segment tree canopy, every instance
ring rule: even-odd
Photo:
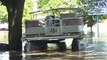
[[[34,0],[26,0],[25,2],[23,15],[23,20],[22,18],[23,22],[22,20],[23,24],[25,20],[33,19],[31,18],[34,17],[30,14],[28,13],[31,12],[34,6]],[[3,4],[1,2],[0,9],[1,9],[0,14],[0,21],[1,23],[8,22],[8,14],[5,6],[1,5]]]
[[[8,22],[8,13],[7,15],[6,7],[5,7],[2,5],[0,5],[0,21],[1,23]]]
[[[42,0],[38,0],[39,4],[39,9],[49,9],[61,7],[66,7],[79,8],[83,9],[83,12],[84,16],[83,14],[85,24],[87,24],[89,28],[90,27],[91,27],[96,23],[95,16],[88,16],[88,8],[84,5],[86,5],[86,3],[94,2],[103,1],[101,0],[60,0],[62,1],[56,0],[44,0],[46,1]],[[102,19],[106,16],[102,16],[100,18]],[[104,1],[106,0],[102,0]]]
[[[33,18],[33,17],[34,16],[29,13],[33,11],[34,4],[34,0],[26,0],[25,2],[23,15],[23,22],[22,20],[23,24],[26,20],[29,20]]]
[[[67,2],[66,4],[65,0],[60,0],[62,1],[58,0],[44,0],[46,1],[42,0],[38,0],[39,5],[39,9],[49,9],[61,7],[67,7]]]
[[[38,0],[38,9],[41,10],[46,9],[44,10],[49,9],[61,7],[69,7],[82,8],[84,11],[84,20],[85,24],[88,24],[89,27],[91,25],[89,24],[87,23],[89,22],[90,23],[90,19],[92,22],[95,22],[95,18],[91,16],[88,16],[87,13],[87,7],[84,6],[84,4],[92,2],[101,1],[103,0],[60,0],[62,1],[56,0]],[[29,14],[30,11],[31,13],[35,3],[33,2],[36,0],[26,0],[25,3],[24,7],[23,20],[22,22],[26,22],[24,21],[29,20],[33,18],[33,15]],[[0,14],[1,12],[0,17],[1,15],[0,20],[2,22],[7,22],[7,18],[8,16],[6,10],[6,8],[1,5],[0,8],[1,9]],[[107,18],[105,16],[101,16],[101,18]],[[92,25],[96,24],[94,23],[95,24],[91,24]]]

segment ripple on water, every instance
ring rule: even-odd
[[[31,56],[27,56],[29,55],[25,56],[27,55],[23,53],[22,56],[23,54],[23,58],[20,58],[20,60],[77,60],[75,59],[80,60],[107,60],[107,43],[103,42],[105,43],[101,42],[98,42],[91,44],[87,46],[86,47],[85,51],[73,52],[71,52],[67,53],[69,52],[66,53],[65,51],[65,55],[57,57],[55,56],[56,57],[51,56],[53,57],[49,56],[44,57],[40,56],[33,57]],[[9,59],[9,52],[0,52],[0,60],[15,60],[13,59]],[[16,57],[20,57],[21,56],[16,56],[18,55],[14,56],[15,52],[12,57],[12,58]],[[52,54],[54,53],[53,51]],[[66,54],[68,53],[68,55]]]
[[[5,52],[0,52],[0,60],[9,60],[9,52],[7,51]]]

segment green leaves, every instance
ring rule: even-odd
[[[41,8],[49,2],[51,0],[38,0],[38,8]]]
[[[28,13],[32,12],[34,5],[34,0],[26,0],[25,2],[23,15],[23,24],[25,20],[33,19],[31,18],[34,17],[30,14]],[[5,23],[3,22],[8,22],[8,16],[7,11],[5,6],[1,5],[0,6],[0,22]]]
[[[45,0],[46,1],[43,0],[38,0],[40,5],[39,6],[40,9],[46,9],[44,10],[49,9],[61,7],[67,7],[66,2],[63,0]],[[44,3],[42,2],[44,1]]]
[[[29,20],[33,18],[34,17],[30,14],[29,13],[33,11],[34,4],[34,0],[26,0],[25,2],[23,15],[23,23],[27,20]]]
[[[6,7],[2,5],[0,7],[0,22],[3,23],[7,22],[8,20],[8,15],[6,9]]]

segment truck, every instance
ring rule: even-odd
[[[83,39],[84,38],[84,34],[83,27],[84,26],[82,13],[82,9],[78,8],[55,8],[57,9],[46,10],[41,13],[46,13],[51,11],[56,13],[57,12],[62,12],[63,10],[63,13],[56,14],[58,15],[56,17],[55,14],[49,15],[46,16],[44,20],[44,23],[42,23],[38,20],[28,21],[25,22],[25,35],[26,36],[22,37],[22,41],[25,42],[26,42],[24,47],[24,51],[29,52],[33,50],[46,51],[47,51],[48,46],[46,45],[49,43],[56,43],[58,47],[58,51],[66,51],[66,48],[65,39],[69,38],[73,38],[73,41],[71,47],[72,47],[72,51],[75,50],[73,51],[79,50],[79,40]],[[76,12],[74,13],[75,12],[71,13],[72,11],[72,10]],[[36,13],[38,12],[34,12],[32,13]],[[64,13],[65,12],[67,13]]]

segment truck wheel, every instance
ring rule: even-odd
[[[30,45],[31,47],[30,43],[26,43],[24,47],[24,51],[25,53],[30,52],[30,48],[31,50]]]
[[[61,52],[65,52],[66,50],[66,46],[65,42],[60,42],[56,44],[58,45],[58,51]]]
[[[72,44],[71,47],[73,49],[70,49],[74,52],[79,51],[79,41],[78,40],[80,39],[76,38],[73,38]]]
[[[30,41],[26,43],[24,47],[24,52],[26,53],[32,51],[36,51],[36,50],[44,52],[45,51],[47,51],[47,42],[45,41]]]
[[[40,41],[37,41],[37,45],[38,45],[40,51],[43,52],[47,51],[47,46],[48,48],[47,43],[47,41],[42,41],[44,40]]]
[[[41,46],[40,51],[45,52],[47,51],[47,46],[48,48],[47,43],[43,43],[45,44],[41,43],[44,44],[40,46],[40,48]]]
[[[33,51],[33,50],[46,51],[47,49],[47,42],[46,41],[42,41],[38,40],[40,41],[30,41],[31,47],[30,45],[30,50]]]

